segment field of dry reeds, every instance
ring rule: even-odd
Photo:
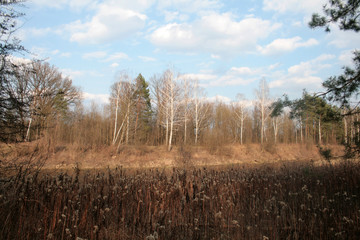
[[[245,168],[240,166],[209,168],[158,170],[126,170],[120,167],[112,170],[82,170],[77,168],[71,173],[42,173],[31,175],[19,173],[11,178],[1,178],[0,183],[0,235],[1,239],[138,239],[319,239],[356,239],[360,234],[360,167],[358,163],[347,162],[342,164],[317,166],[299,163],[291,163],[280,166],[265,165]]]

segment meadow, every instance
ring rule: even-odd
[[[137,170],[124,168],[83,170],[77,167],[68,172],[40,172],[33,174],[24,174],[20,171],[13,177],[0,180],[0,239],[131,239],[270,239],[357,239],[360,235],[360,163],[346,162],[317,166],[309,162],[298,161],[278,165],[270,164],[248,167],[237,165],[227,166]]]

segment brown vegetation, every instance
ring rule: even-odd
[[[83,168],[103,168],[107,167],[114,168],[120,166],[127,168],[161,168],[203,166],[226,165],[232,164],[247,165],[269,163],[283,163],[297,161],[314,162],[325,163],[325,159],[321,156],[317,147],[313,145],[287,144],[267,145],[263,147],[258,144],[232,144],[226,145],[216,144],[205,146],[193,146],[185,145],[175,146],[171,152],[168,152],[166,146],[148,146],[144,145],[134,146],[122,146],[118,148],[114,146],[106,146],[94,148],[79,148],[75,145],[58,145],[52,144],[46,141],[37,141],[29,143],[7,144],[1,144],[0,147],[3,157],[3,163],[12,163],[16,158],[18,162],[27,160],[37,148],[37,155],[43,156],[43,167],[47,169],[71,169],[78,164]],[[333,156],[342,156],[344,148],[338,145],[328,145],[327,148],[331,149]]]
[[[360,176],[359,164],[344,163],[335,166],[325,165],[318,167],[308,163],[293,162],[276,166],[271,164],[267,164],[256,167],[196,168],[192,170],[127,170],[120,168],[105,170],[95,170],[87,171],[76,168],[74,174],[61,173],[57,174],[29,175],[0,182],[0,220],[3,224],[0,228],[1,239],[184,239],[356,239],[360,232],[359,218],[360,214],[359,188]]]

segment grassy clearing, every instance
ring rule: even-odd
[[[0,187],[0,235],[2,239],[193,239],[356,239],[360,234],[360,165],[356,163],[344,163],[333,166],[328,165],[318,166],[293,162],[279,166],[267,165],[247,168],[241,167],[232,167],[212,169],[200,168],[189,170],[178,169],[168,170],[125,170],[120,168],[112,170],[94,172],[77,170],[71,175],[65,173],[23,176],[20,173],[9,181],[2,179]]]

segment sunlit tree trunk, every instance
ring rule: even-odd
[[[198,84],[198,80],[195,80],[194,87],[194,105],[195,111],[194,115],[195,135],[195,145],[198,144],[199,139],[199,135],[201,131],[202,126],[207,114],[208,114],[209,108],[210,105],[205,103],[204,101],[205,95],[199,87]]]
[[[269,95],[269,91],[268,86],[265,79],[263,79],[260,81],[259,88],[256,92],[257,97],[258,99],[258,103],[260,107],[261,121],[261,126],[260,137],[261,143],[263,146],[265,135],[265,127],[266,119],[268,118],[269,114],[268,106],[270,102]]]
[[[348,130],[347,121],[347,117],[345,115],[345,109],[343,110],[344,118],[343,116],[344,130],[344,141],[346,145],[348,142]]]
[[[323,144],[322,143],[322,139],[321,124],[321,118],[320,116],[318,122],[318,126],[319,130],[318,128],[319,140],[319,145]]]
[[[189,118],[188,116],[189,110],[189,99],[191,95],[192,92],[191,83],[189,79],[186,78],[188,77],[184,77],[183,81],[184,95],[183,94],[184,98],[184,144],[186,144],[187,140],[187,126]]]

